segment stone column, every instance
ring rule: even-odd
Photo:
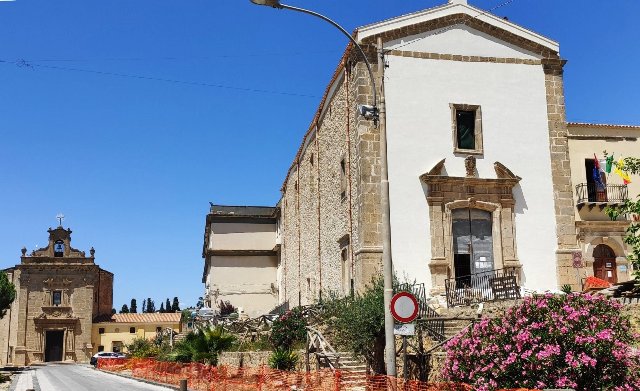
[[[555,210],[557,241],[556,257],[557,263],[557,281],[559,286],[570,283],[575,291],[581,288],[572,265],[572,252],[580,251],[577,242],[574,211],[575,207],[573,198],[568,145],[568,133],[566,121],[563,79],[563,67],[566,61],[559,59],[543,59],[546,92],[552,180]]]

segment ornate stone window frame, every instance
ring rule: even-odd
[[[479,178],[475,176],[475,159],[471,156],[465,160],[467,177],[450,177],[443,174],[445,158],[435,165],[431,170],[420,177],[421,181],[427,185],[427,202],[429,206],[431,249],[431,258],[429,265],[432,281],[432,294],[440,294],[444,292],[445,279],[452,277],[454,268],[453,261],[452,210],[460,208],[482,209],[491,213],[494,257],[494,268],[516,268],[520,270],[522,266],[517,257],[513,187],[517,185],[521,179],[499,162],[493,163],[497,178]]]
[[[454,153],[459,154],[464,154],[481,155],[484,153],[483,148],[482,116],[481,107],[480,105],[450,103],[452,123],[452,137],[454,149]],[[457,111],[475,111],[475,125],[474,129],[475,147],[474,149],[462,149],[458,147],[457,140],[457,117],[456,115]]]

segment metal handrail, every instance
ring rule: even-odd
[[[627,185],[613,184],[607,184],[603,186],[600,186],[594,183],[581,183],[575,186],[576,194],[578,199],[577,204],[592,203],[608,203],[612,204],[619,203],[624,203],[628,198],[628,189]]]
[[[498,300],[513,299],[520,298],[519,273],[518,268],[503,268],[452,278],[445,279],[445,288],[448,308],[459,305],[467,305]]]

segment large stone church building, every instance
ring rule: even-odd
[[[99,267],[95,262],[95,251],[92,247],[88,255],[71,246],[71,230],[60,226],[49,230],[48,246],[27,253],[27,249],[23,247],[20,264],[5,270],[17,291],[16,299],[0,323],[0,365],[11,364],[21,366],[39,362],[62,361],[89,362],[93,349],[91,342],[92,324],[93,319],[101,315],[110,315],[112,310],[113,284],[113,274]]]
[[[373,66],[381,60],[384,74],[374,73],[379,95],[385,98],[392,251],[394,270],[399,278],[424,283],[434,296],[445,293],[447,280],[507,269],[515,272],[519,286],[541,291],[569,284],[578,290],[585,277],[599,273],[611,282],[630,278],[622,236],[629,221],[609,221],[602,208],[623,201],[623,194],[633,193],[614,176],[597,196],[591,174],[594,153],[617,148],[619,152],[638,151],[639,127],[566,123],[563,66],[559,43],[519,25],[468,4],[466,0],[450,0],[447,4],[360,27],[353,32]],[[295,305],[314,302],[329,292],[348,294],[365,286],[381,271],[382,244],[380,131],[377,125],[357,113],[357,105],[373,103],[373,89],[362,57],[350,43],[337,66],[282,185],[282,197],[275,211],[274,251],[277,255],[277,300]],[[212,262],[207,262],[203,281],[216,272]],[[207,286],[205,295],[221,291],[219,286]],[[377,55],[377,41],[382,42],[383,59]]]

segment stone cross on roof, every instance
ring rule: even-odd
[[[59,221],[59,226],[62,226],[62,221],[64,220],[65,216],[61,213],[60,213],[56,215],[56,219],[60,220]]]

